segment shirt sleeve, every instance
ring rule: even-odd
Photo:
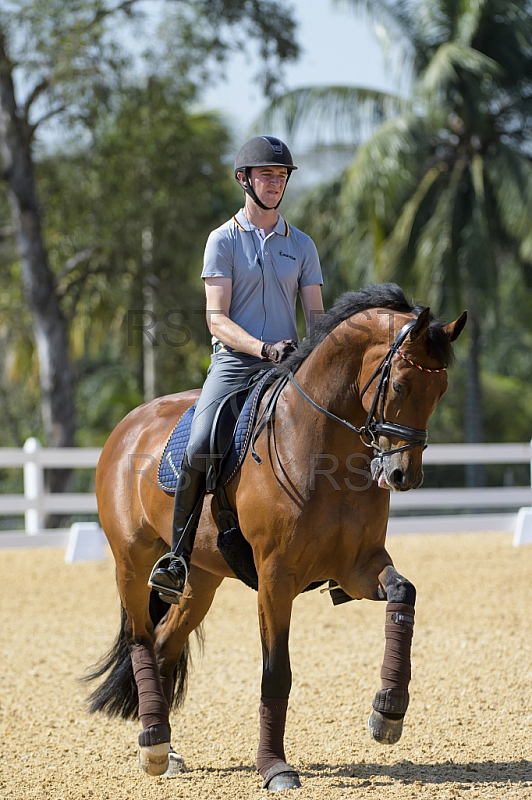
[[[303,258],[299,281],[299,287],[317,284],[323,285],[323,280],[321,267],[319,257],[316,246],[311,238],[307,237],[303,251]]]
[[[233,246],[230,237],[218,230],[215,230],[209,235],[204,252],[204,257],[203,268],[201,278],[222,277],[233,278]]]

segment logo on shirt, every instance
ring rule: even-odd
[[[295,261],[296,259],[295,257],[282,251],[283,250],[279,250],[280,257],[281,256],[286,257],[290,259]]]

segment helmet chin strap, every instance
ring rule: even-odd
[[[251,176],[250,168],[246,167],[244,171],[245,179],[245,184],[243,184],[243,189],[253,200],[259,207],[265,210],[276,210],[282,202],[288,181],[290,177],[290,171],[288,171],[284,189],[280,199],[276,205],[272,207],[266,206],[257,196],[251,184],[250,176]]]

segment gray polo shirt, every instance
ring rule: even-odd
[[[229,312],[230,319],[256,338],[266,342],[273,343],[286,339],[297,339],[296,316],[296,302],[299,289],[304,286],[323,283],[322,274],[317,250],[311,238],[297,228],[288,225],[280,214],[273,232],[263,239],[259,237],[258,230],[244,215],[241,209],[233,218],[211,233],[206,244],[202,278],[227,277],[232,279],[232,297]]]

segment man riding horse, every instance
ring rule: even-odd
[[[209,457],[210,432],[219,403],[267,362],[281,363],[297,345],[296,302],[299,293],[308,329],[323,310],[321,288],[322,274],[317,250],[311,238],[286,222],[278,212],[291,172],[297,169],[287,146],[279,139],[269,136],[257,136],[245,143],[236,156],[234,167],[235,177],[245,191],[245,206],[228,221],[210,234],[206,245],[202,275],[206,293],[207,323],[212,336],[213,352],[207,377],[196,405],[190,436],[179,473],[175,496],[171,551],[158,560],[148,582],[167,603],[178,603],[188,579],[191,555],[204,495]]]

